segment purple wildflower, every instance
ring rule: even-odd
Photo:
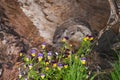
[[[70,38],[68,37],[63,37],[61,41],[64,42],[65,42]]]
[[[18,77],[21,78],[22,78],[23,74],[24,73],[19,72],[19,73]]]
[[[70,38],[66,36],[64,38],[67,40]]]
[[[68,68],[68,65],[66,64],[65,63],[64,68]]]
[[[38,61],[41,61],[43,58],[43,54],[42,53],[38,53]]]
[[[80,59],[82,60],[86,60],[86,58],[84,57],[82,58]]]
[[[46,45],[46,43],[43,43],[41,46],[42,49],[45,49]]]
[[[29,61],[31,57],[30,56],[26,56],[25,60],[28,61]]]
[[[58,70],[61,70],[63,66],[62,64],[58,64]]]
[[[29,69],[32,69],[33,65],[31,63],[29,66]]]
[[[32,48],[31,53],[36,53],[36,51],[37,50],[33,49]]]
[[[43,57],[43,54],[42,53],[38,53],[38,57]]]
[[[91,41],[94,39],[92,35],[86,35],[87,39]]]
[[[81,57],[81,62],[82,64],[86,64],[86,58],[84,56],[82,59]]]
[[[52,56],[52,53],[50,52],[48,52],[48,56]]]
[[[31,49],[31,55],[34,57],[37,51],[35,50],[37,49]]]
[[[46,53],[49,55],[47,56],[50,61],[52,54],[51,52]]]
[[[45,74],[41,74],[41,78],[44,79],[45,78]]]

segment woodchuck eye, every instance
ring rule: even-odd
[[[71,32],[70,35],[74,35],[75,33],[76,32]]]
[[[61,37],[62,36],[58,35],[56,37],[57,39]]]

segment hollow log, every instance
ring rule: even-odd
[[[54,32],[58,25],[62,24],[65,20],[67,20],[71,18],[78,17],[84,20],[90,24],[92,29],[98,31],[106,27],[108,19],[110,15],[110,9],[109,4],[107,0],[11,0],[0,0],[0,66],[3,65],[2,66],[2,75],[0,75],[0,80],[16,80],[17,78],[18,72],[16,71],[16,67],[19,65],[17,61],[18,59],[18,53],[22,51],[23,52],[27,52],[28,48],[34,46],[38,45],[42,42],[45,41],[49,43],[52,43],[52,38],[54,34]],[[1,67],[0,67],[0,71],[1,71]]]

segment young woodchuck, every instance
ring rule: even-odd
[[[89,23],[85,22],[87,21],[82,20],[79,18],[72,18],[65,21],[65,22],[57,27],[54,33],[53,39],[53,43],[55,47],[57,47],[61,45],[62,43],[61,42],[62,38],[67,37],[68,39],[68,41],[72,41],[73,43],[76,42],[81,42],[82,38],[83,38],[87,35],[92,35],[92,31],[90,26]]]

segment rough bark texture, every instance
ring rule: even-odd
[[[13,28],[19,35],[24,37],[25,38],[30,40],[31,42],[34,38],[34,40],[39,37],[40,37],[38,33],[38,31],[31,21],[30,22],[29,17],[28,19],[22,10],[21,10],[19,5],[16,1],[16,0],[11,1],[9,0],[1,0],[0,3],[1,9],[1,13],[5,15],[7,17],[5,19],[9,22],[9,26]],[[42,41],[42,38],[41,39]]]
[[[0,66],[3,66],[1,67],[0,68],[0,80],[17,80],[17,75],[18,77],[17,70],[18,65],[17,63],[19,51],[20,52],[26,53],[29,47],[37,43],[37,44],[43,41],[43,38],[41,37],[40,36],[37,29],[21,10],[19,4],[14,0],[13,1],[9,0],[0,0]]]

